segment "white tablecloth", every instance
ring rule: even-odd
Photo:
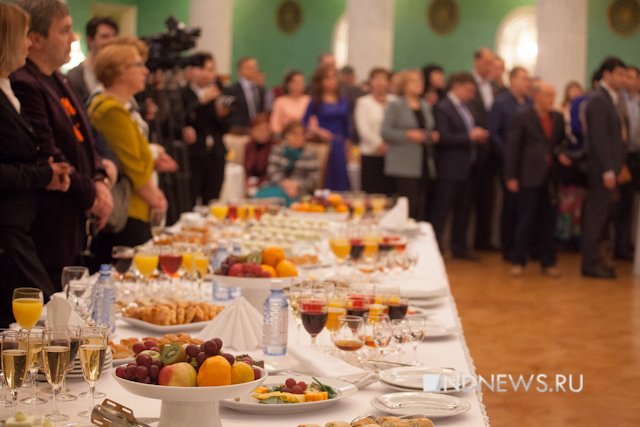
[[[446,288],[446,298],[444,303],[437,307],[429,310],[434,315],[429,319],[459,327],[460,334],[437,340],[425,340],[419,347],[419,356],[425,365],[436,367],[451,367],[464,373],[475,375],[475,369],[465,341],[455,303],[451,295],[443,261],[438,250],[431,225],[421,224],[424,234],[412,242],[413,248],[419,251],[420,256],[415,276],[426,278],[425,286],[436,289],[442,286]],[[337,403],[326,410],[297,415],[255,415],[245,414],[222,408],[220,412],[223,426],[228,427],[253,426],[259,423],[261,427],[294,427],[302,423],[316,423],[322,425],[328,421],[339,420],[351,421],[355,417],[364,413],[380,414],[368,404],[374,396],[394,391],[376,382],[351,397]],[[138,397],[123,390],[110,375],[105,375],[98,382],[97,389],[106,393],[108,397],[132,409],[137,417],[158,417],[160,412],[160,401]],[[466,392],[457,396],[471,404],[471,410],[465,414],[449,418],[436,420],[436,426],[480,427],[489,425],[480,392]],[[148,336],[155,334],[137,330],[120,321],[117,332],[117,337]],[[88,400],[80,400],[75,402],[59,404],[59,408],[62,412],[72,415],[88,406]],[[73,393],[77,393],[87,389],[87,385],[81,380],[67,381]],[[50,410],[50,403],[36,408],[37,412]],[[319,341],[327,343],[327,337],[320,335]],[[303,329],[301,340],[309,340]]]

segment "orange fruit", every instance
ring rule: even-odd
[[[340,204],[336,206],[336,212],[345,213],[343,212],[348,212],[349,209],[348,209],[347,205],[343,204]]]
[[[310,210],[310,204],[307,202],[297,202],[293,204],[292,204],[291,208],[296,211],[307,212]]]
[[[297,269],[294,263],[288,260],[282,260],[276,265],[276,270],[278,277],[293,277],[298,275]]]
[[[246,363],[241,361],[236,361],[231,367],[231,384],[237,384],[249,382],[254,380],[254,373],[253,368]]]
[[[261,267],[263,271],[267,272],[270,276],[271,277],[277,277],[277,274],[275,269],[271,265],[263,264],[262,263]]]
[[[262,263],[272,267],[276,267],[280,261],[285,260],[285,255],[284,251],[281,247],[275,246],[271,246],[266,248],[262,251]]]
[[[325,211],[325,209],[323,205],[317,204],[312,204],[310,207],[310,211],[313,212],[321,213]]]
[[[327,202],[334,206],[340,205],[342,203],[342,199],[343,200],[341,195],[336,193],[330,193],[327,197]]]
[[[218,355],[206,359],[199,369],[197,377],[197,385],[201,387],[204,386],[214,386],[231,385],[231,366],[227,360],[223,357]]]

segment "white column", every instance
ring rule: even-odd
[[[576,80],[584,85],[584,80],[586,73],[587,41],[587,20],[588,0],[537,0],[537,17],[538,49],[537,75],[556,86],[557,100],[561,98],[565,84],[571,80]]]
[[[354,67],[358,81],[366,78],[371,68],[378,66],[391,69],[393,64],[393,46],[394,0],[347,0],[348,41],[348,64]]]
[[[202,33],[197,44],[197,50],[211,52],[215,56],[219,74],[230,74],[232,67],[232,30],[233,0],[190,0],[190,15],[189,26],[202,28]]]

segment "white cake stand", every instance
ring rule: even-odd
[[[112,374],[118,383],[127,391],[138,396],[162,400],[160,419],[158,427],[176,427],[189,426],[210,427],[222,427],[219,412],[219,400],[238,397],[248,394],[263,383],[267,376],[267,372],[259,367],[263,376],[258,380],[246,383],[226,386],[194,387],[178,387],[142,384],[117,377],[114,370]]]

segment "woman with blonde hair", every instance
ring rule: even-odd
[[[12,90],[8,77],[11,72],[24,65],[31,42],[27,35],[29,28],[29,15],[17,5],[7,3],[0,3],[0,277],[2,281],[0,288],[0,327],[7,327],[13,321],[11,306],[13,289],[24,286],[41,288],[46,299],[56,292],[41,262],[31,236],[31,228],[37,212],[37,196],[40,191],[67,191],[70,184],[69,176],[71,169],[67,163],[55,163],[50,159],[40,158],[34,132],[21,112],[21,105]]]
[[[151,238],[150,217],[150,210],[167,211],[167,201],[163,193],[153,181],[154,162],[145,133],[144,125],[130,111],[131,101],[134,95],[144,90],[149,70],[145,67],[146,47],[137,39],[124,39],[120,38],[103,47],[95,58],[94,68],[97,79],[104,85],[104,91],[93,98],[88,109],[91,122],[95,129],[102,134],[119,161],[119,171],[131,181],[131,195],[128,210],[127,223],[122,231],[115,233],[103,233],[98,236],[96,243],[96,254],[99,259],[109,259],[112,246],[116,245],[135,246],[143,243]]]

